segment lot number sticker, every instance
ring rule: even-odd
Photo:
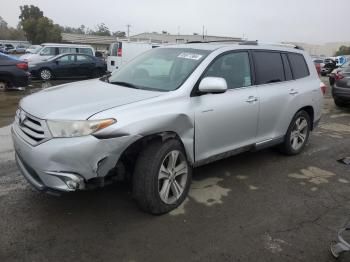
[[[182,58],[194,60],[198,60],[202,58],[202,55],[193,53],[188,53],[184,52],[178,55],[179,58]]]

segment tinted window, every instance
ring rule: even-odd
[[[67,47],[59,47],[59,54],[68,53],[70,53],[70,49]]]
[[[297,79],[305,77],[309,75],[309,71],[303,55],[300,54],[290,53],[288,56],[291,66],[294,78],[295,79]]]
[[[233,53],[227,54],[221,56],[212,63],[209,67],[204,76],[205,77],[221,77],[225,79],[227,83],[228,88],[232,89],[233,88],[237,88],[249,86],[252,84],[251,79],[250,68],[249,57],[247,52],[237,52]]]
[[[290,65],[286,54],[282,54],[282,57],[285,74],[286,81],[294,79],[293,78],[293,77]]]
[[[266,84],[271,83],[280,82],[285,80],[283,64],[281,54],[277,52],[265,52],[257,51],[253,53],[254,61],[256,76],[257,84]]]

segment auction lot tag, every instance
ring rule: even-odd
[[[179,54],[178,57],[181,58],[196,60],[198,60],[202,58],[202,55],[193,53],[182,52],[184,53]]]

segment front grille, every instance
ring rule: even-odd
[[[16,116],[15,123],[20,131],[20,134],[22,138],[30,144],[32,145],[36,145],[48,139],[49,137],[49,133],[45,123],[46,122],[42,120],[30,115],[23,110],[22,109],[18,109],[16,113]]]

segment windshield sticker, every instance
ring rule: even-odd
[[[180,54],[179,53],[178,58],[182,58],[194,60],[200,60],[203,56],[199,54],[192,53],[188,53],[184,52]]]

